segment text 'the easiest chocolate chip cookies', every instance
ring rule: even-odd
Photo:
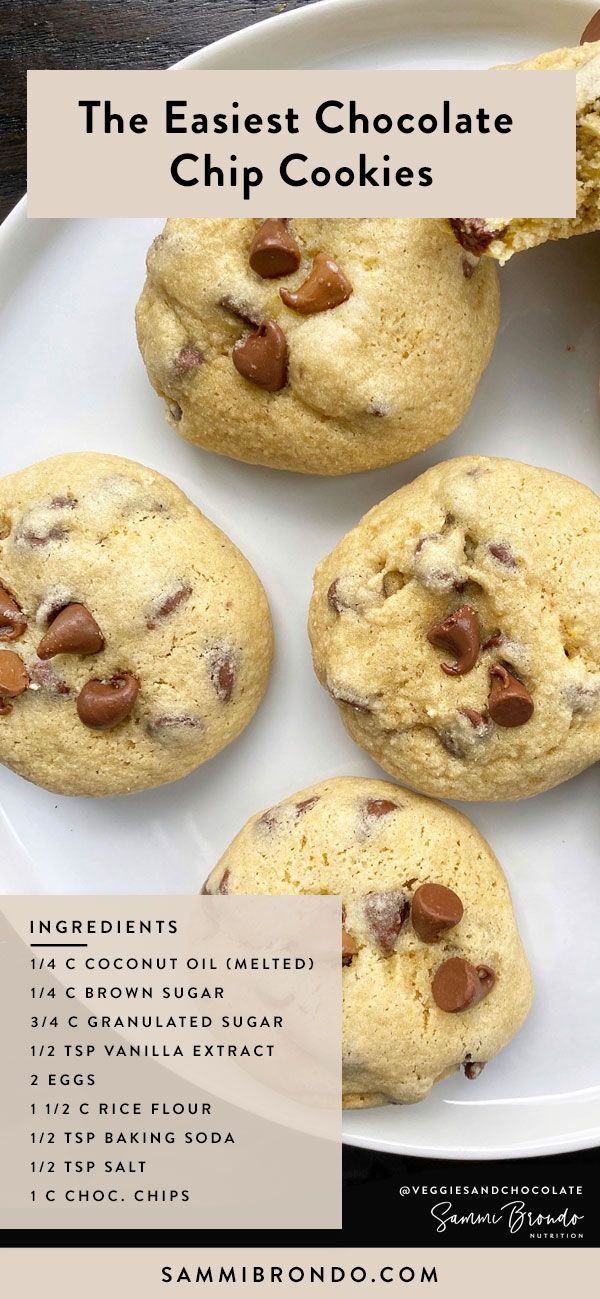
[[[32,781],[61,794],[120,795],[176,780],[218,752],[247,726],[265,691],[272,654],[271,622],[266,597],[256,574],[230,540],[171,482],[147,467],[113,456],[85,453],[60,456],[0,480],[0,761]]]
[[[317,568],[309,624],[316,674],[335,700],[348,731],[386,771],[424,793],[469,800],[523,799],[573,776],[600,758],[600,500],[591,489],[562,475],[507,460],[470,457],[439,464],[371,510]]]
[[[442,221],[386,219],[230,219],[170,219],[148,253],[146,283],[137,308],[137,337],[152,385],[165,401],[167,419],[187,440],[236,459],[306,473],[338,475],[401,461],[446,437],[461,422],[492,351],[498,323],[499,297],[495,267],[470,255],[448,238]]]
[[[476,1079],[484,1065],[505,1046],[523,1024],[532,1000],[531,975],[517,929],[507,884],[496,858],[473,825],[455,810],[381,781],[343,777],[312,786],[249,821],[228,848],[202,890],[210,894],[336,894],[342,898],[343,1034],[343,1103],[348,1108],[420,1101],[435,1083],[462,1067],[468,1080]]]

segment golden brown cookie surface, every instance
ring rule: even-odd
[[[391,219],[266,221],[266,232],[257,220],[171,219],[149,250],[147,281],[137,308],[138,340],[152,385],[165,400],[167,420],[187,440],[234,458],[307,473],[342,474],[401,461],[447,436],[463,418],[492,350],[498,322],[499,300],[495,268],[487,262],[477,267],[447,235],[443,222]]]
[[[474,826],[455,810],[382,781],[340,777],[317,784],[250,819],[228,848],[204,887],[207,893],[250,894],[339,894],[342,900],[343,1060],[344,1105],[351,1107],[423,1100],[435,1083],[460,1067],[471,1080],[520,1028],[532,1000],[531,976],[517,930],[507,884],[496,858]]]
[[[317,568],[309,624],[316,673],[337,704],[348,731],[386,771],[424,793],[467,800],[519,799],[541,792],[576,774],[600,758],[600,501],[591,489],[562,475],[507,460],[468,456],[439,464],[371,510]]]
[[[268,604],[259,580],[239,551],[172,482],[144,466],[113,456],[84,453],[57,457],[0,480],[0,760],[27,778],[59,793],[103,795],[125,793],[176,780],[228,744],[248,723],[264,693],[270,665],[272,636]],[[15,670],[14,658],[20,663],[25,685]]]

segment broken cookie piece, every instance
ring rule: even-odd
[[[547,71],[562,69],[574,70],[576,75],[576,121],[575,125],[576,175],[576,215],[571,218],[476,217],[451,219],[449,223],[456,239],[469,254],[491,257],[502,264],[508,261],[514,254],[552,240],[562,239],[600,229],[600,28],[596,14],[584,33],[581,46],[555,50],[524,62],[504,67],[524,70]]]

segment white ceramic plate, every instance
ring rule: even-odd
[[[144,277],[144,255],[160,221],[27,221],[21,204],[0,229],[0,378],[2,397],[2,474],[64,450],[104,449],[144,461],[173,478],[242,548],[265,582],[274,614],[278,651],[269,693],[254,722],[235,744],[183,782],[151,793],[112,801],[67,800],[31,786],[4,769],[0,773],[0,888],[7,893],[193,893],[246,817],[302,786],[333,774],[376,774],[374,764],[351,742],[312,673],[305,623],[314,565],[370,506],[438,460],[467,453],[501,454],[567,472],[600,490],[600,422],[597,399],[600,358],[600,235],[551,246],[518,257],[502,272],[503,318],[496,351],[463,427],[448,441],[403,466],[340,480],[305,478],[237,464],[193,448],[177,438],[164,422],[161,403],[150,390],[135,344],[132,310]],[[418,1106],[346,1114],[346,1140],[398,1152],[465,1159],[549,1153],[600,1144],[600,1043],[597,1030],[600,977],[596,943],[600,925],[598,767],[547,795],[516,805],[471,804],[465,809],[488,838],[507,870],[537,981],[537,1001],[524,1031],[475,1084],[455,1076]],[[485,66],[577,42],[594,2],[486,0],[326,0],[233,36],[185,61],[192,67],[374,66]],[[540,136],[540,148],[551,162],[551,142]]]

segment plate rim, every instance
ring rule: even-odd
[[[513,1160],[552,1157],[564,1154],[574,1154],[589,1149],[595,1149],[599,1143],[599,1135],[596,1131],[581,1133],[574,1139],[570,1139],[564,1134],[546,1141],[543,1146],[522,1144],[507,1146],[481,1146],[473,1149],[440,1147],[434,1144],[429,1148],[420,1144],[414,1147],[403,1141],[401,1148],[394,1141],[381,1137],[373,1137],[363,1134],[350,1135],[342,1129],[342,1144],[389,1154],[400,1157],[471,1164],[486,1161],[499,1163]],[[350,1111],[344,1110],[343,1115]]]

